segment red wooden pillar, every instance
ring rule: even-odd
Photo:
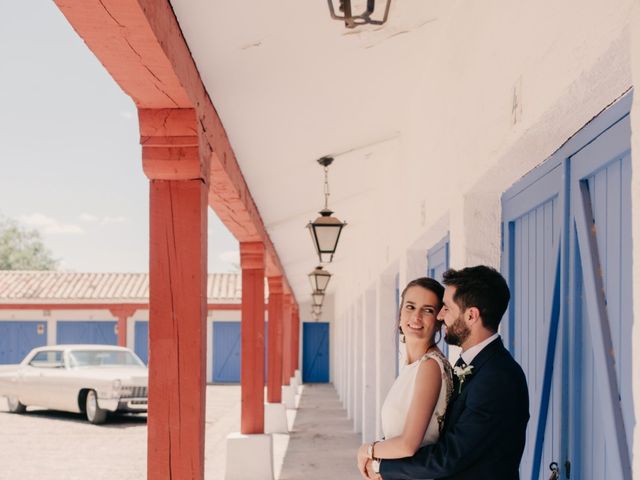
[[[264,331],[265,327],[264,312],[264,286],[265,264],[265,250],[262,242],[240,242],[240,259],[242,271],[241,343],[242,356],[241,361],[241,434],[264,434]]]
[[[299,309],[297,303],[293,308],[293,312],[292,319],[293,331],[291,349],[292,361],[291,376],[295,375],[295,371],[299,368],[299,350],[300,332]]]
[[[283,354],[282,385],[290,385],[291,373],[291,353],[290,355],[292,336],[292,310],[293,312],[292,298],[291,294],[284,294],[283,321]]]
[[[206,294],[208,182],[206,160],[200,161],[195,112],[191,109],[139,110],[143,163],[143,168],[150,181],[150,257],[149,368],[148,453],[147,470],[148,478],[155,480],[182,478],[199,479],[204,478],[204,446],[206,355]]]
[[[281,385],[282,387],[283,340],[283,276],[268,277],[269,294],[268,315],[269,320],[268,325],[268,367],[267,390],[267,401],[270,403],[281,403],[282,399]]]
[[[122,306],[115,306],[109,309],[112,315],[117,318],[117,329],[118,345],[126,348],[127,342],[127,320],[136,312],[136,308],[132,307]]]

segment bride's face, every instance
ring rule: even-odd
[[[405,293],[400,316],[400,325],[407,341],[423,341],[428,345],[432,344],[434,338],[437,326],[439,326],[437,319],[439,308],[439,302],[436,294],[419,286],[412,286]]]

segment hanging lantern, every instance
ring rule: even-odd
[[[328,272],[324,270],[322,266],[317,266],[308,276],[312,287],[312,291],[317,292],[324,292],[332,275]]]
[[[328,166],[333,162],[333,158],[326,156],[317,161],[324,167],[325,177],[325,204],[323,209],[319,212],[320,216],[315,221],[307,223],[307,228],[309,229],[320,263],[330,263],[335,253],[342,229],[346,226],[346,222],[342,222],[335,217],[331,216],[335,213],[328,208],[329,187],[328,180]]]
[[[371,24],[372,25],[382,25],[387,21],[391,0],[378,1],[379,7],[376,11],[376,0],[328,0],[329,7],[331,18],[344,21],[346,28],[354,28],[359,25]],[[371,17],[376,13],[376,18]],[[339,12],[337,15],[336,10]]]
[[[313,316],[314,315],[320,316],[320,315],[322,312],[322,307],[323,306],[314,304],[313,306],[312,304],[312,308],[311,312]]]
[[[314,291],[312,294],[313,304],[323,305],[324,298],[324,294],[325,295],[323,291]]]

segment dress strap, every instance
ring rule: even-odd
[[[421,362],[426,360],[431,359],[435,360],[438,364],[440,368],[443,380],[445,384],[446,388],[446,392],[447,404],[451,396],[453,389],[453,370],[451,365],[447,358],[438,350],[433,350],[433,351],[425,353],[421,359]]]

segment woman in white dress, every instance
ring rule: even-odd
[[[436,344],[440,337],[442,322],[436,319],[441,307],[444,289],[440,283],[430,278],[423,277],[412,281],[406,286],[401,296],[399,319],[399,327],[405,348],[407,363],[402,366],[398,376],[389,391],[381,410],[381,421],[384,439],[370,444],[363,444],[358,451],[357,460],[359,470],[364,478],[368,478],[367,471],[368,462],[372,461],[372,470],[376,472],[380,460],[410,457],[423,445],[434,443],[438,440],[443,425],[446,408],[453,389],[452,369],[450,364]]]

